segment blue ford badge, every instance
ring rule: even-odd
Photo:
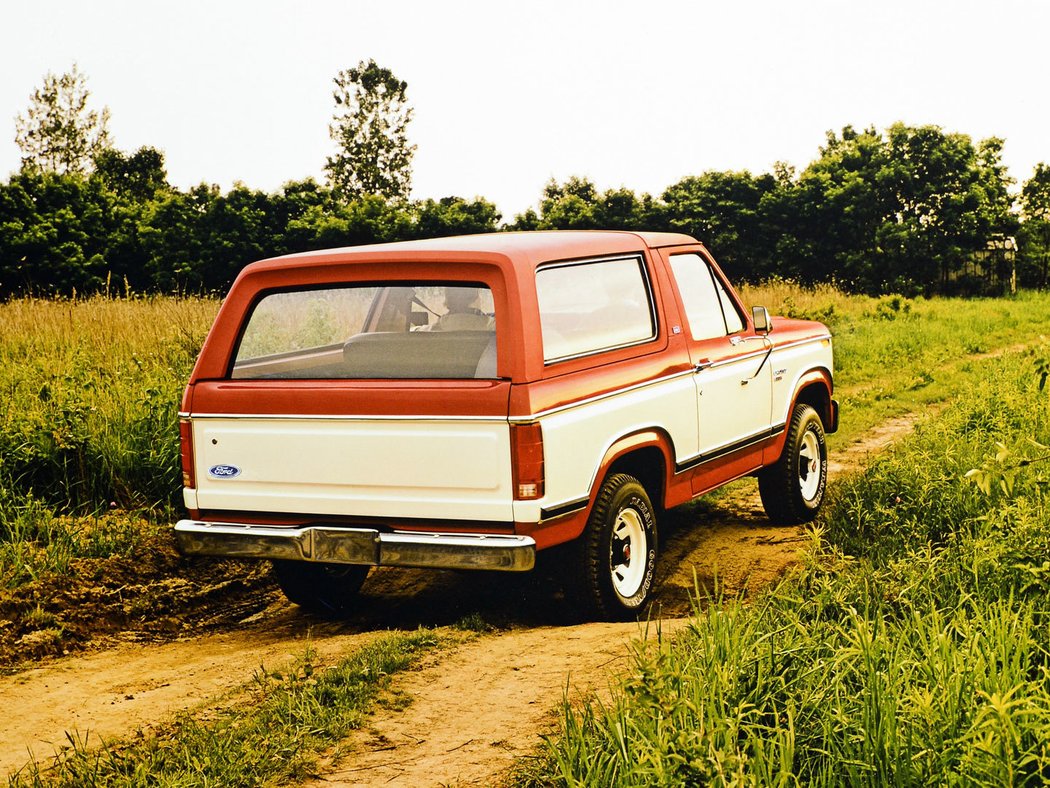
[[[231,465],[221,464],[210,467],[208,471],[209,475],[214,478],[224,479],[238,477],[241,472],[241,468]]]

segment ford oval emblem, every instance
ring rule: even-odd
[[[221,464],[210,467],[208,472],[211,477],[221,479],[227,479],[236,477],[240,475],[241,469],[237,466]]]

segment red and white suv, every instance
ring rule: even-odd
[[[289,598],[306,607],[339,611],[350,606],[371,565],[530,571],[537,551],[571,543],[564,584],[578,604],[593,617],[620,618],[635,614],[649,597],[657,556],[657,514],[745,475],[758,475],[763,503],[773,520],[798,523],[814,517],[824,497],[827,459],[825,433],[836,430],[831,335],[821,323],[769,317],[761,306],[748,313],[704,247],[688,236],[645,232],[548,232],[492,234],[321,251],[257,262],[243,269],[218,315],[187,386],[180,414],[185,502],[190,518],[175,525],[183,552],[274,560],[278,580]]]

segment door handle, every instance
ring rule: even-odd
[[[698,372],[702,371],[707,368],[711,367],[714,364],[708,359],[702,359],[696,363],[694,367],[694,372]]]

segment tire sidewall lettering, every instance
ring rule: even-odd
[[[641,586],[635,596],[630,599],[625,599],[624,602],[628,607],[639,607],[648,597],[654,579],[655,569],[656,553],[655,549],[650,549],[647,556],[647,565],[645,577]]]
[[[641,607],[647,600],[654,581],[657,552],[654,543],[655,520],[650,508],[645,500],[639,496],[632,493],[617,509],[617,514],[627,509],[633,509],[641,516],[646,540],[646,570],[644,578],[637,592],[630,597],[624,597],[616,593],[624,607],[631,609]]]
[[[804,431],[803,435],[807,432],[812,433],[816,439],[820,453],[819,464],[819,484],[814,496],[810,499],[803,499],[807,507],[814,510],[819,508],[822,502],[825,492],[827,481],[827,460],[826,443],[824,437],[819,429],[813,425],[808,425]]]

